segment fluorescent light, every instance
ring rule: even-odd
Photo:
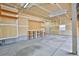
[[[24,6],[25,9],[27,7],[29,3],[26,3]]]
[[[49,17],[53,17],[65,14],[67,13],[67,10],[65,9],[61,9],[63,10],[59,10],[53,11],[49,13]]]

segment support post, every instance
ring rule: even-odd
[[[77,10],[76,6],[77,4],[76,3],[72,3],[72,52],[73,54],[77,54]]]
[[[35,31],[35,37],[37,40],[37,31]]]

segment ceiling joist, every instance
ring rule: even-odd
[[[48,12],[50,11],[41,6],[37,4],[32,4],[43,10],[47,12]]]
[[[56,5],[59,9],[63,9],[60,5],[56,3]],[[66,17],[69,18],[69,17],[66,13]]]

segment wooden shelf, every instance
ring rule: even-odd
[[[18,10],[15,8],[5,4],[1,4],[0,7],[1,5],[1,10],[10,11],[8,12],[18,13]]]
[[[0,15],[1,17],[12,18],[16,20],[18,17],[9,16],[5,15]]]
[[[2,4],[0,6],[0,16],[3,17],[11,18],[16,19],[18,18],[18,10],[15,8]]]
[[[1,9],[0,10],[4,12],[8,12],[14,14],[18,14],[18,12],[14,12],[9,10]]]

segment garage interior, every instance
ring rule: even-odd
[[[72,44],[73,46],[72,42],[73,36],[74,38],[73,34],[73,32],[76,38],[77,36],[77,47],[75,50],[76,51],[77,48],[77,54],[78,56],[79,50],[78,52],[79,45],[78,47],[79,43],[78,45],[79,42],[78,40],[79,34],[78,34],[79,32],[79,11],[78,13],[79,9],[78,4],[77,5],[77,9],[76,7],[77,12],[76,15],[77,13],[77,18],[76,27],[74,26],[76,25],[71,25],[74,23],[72,12],[72,4],[70,3],[0,3],[0,56],[71,56],[76,55],[76,54],[72,54]],[[75,30],[77,31],[74,31],[74,27],[75,28],[77,28]],[[74,15],[74,10],[73,13]],[[76,39],[75,40],[76,42]]]

